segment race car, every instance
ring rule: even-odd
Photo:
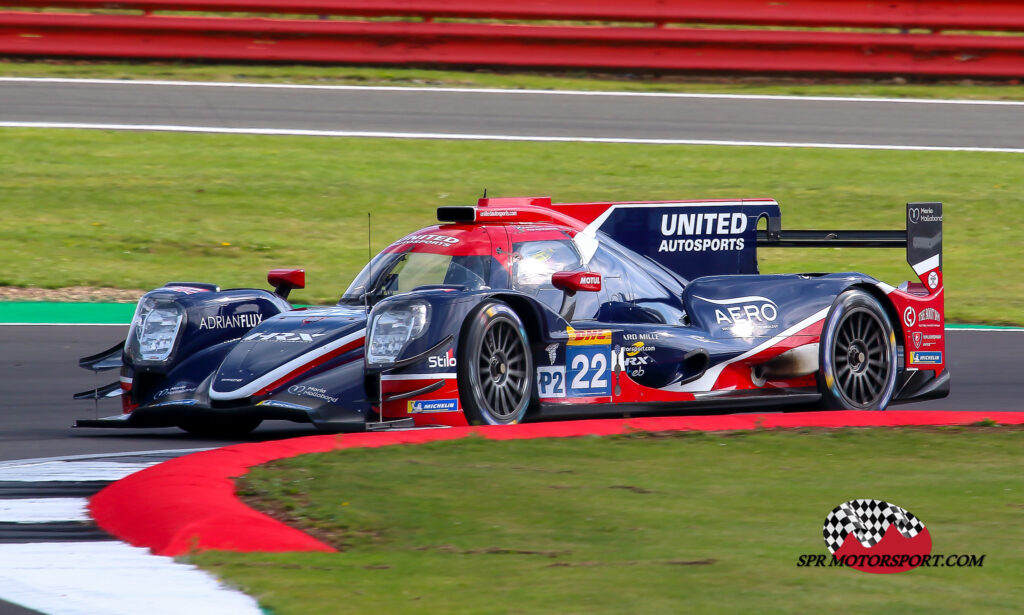
[[[268,418],[310,423],[322,431],[356,431],[430,425],[508,424],[539,419],[629,414],[714,412],[744,408],[775,410],[810,407],[881,410],[894,403],[943,397],[949,392],[944,335],[941,203],[908,203],[905,231],[782,231],[780,206],[772,199],[589,203],[552,203],[549,197],[483,198],[474,206],[438,207],[438,224],[403,237],[372,258],[333,307],[294,308],[286,301],[291,289],[304,287],[304,270],[273,270],[267,278],[276,290],[222,289],[210,283],[173,283],[146,293],[139,302],[126,340],[79,363],[88,370],[120,369],[120,381],[76,395],[80,399],[122,398],[121,415],[77,421],[77,427],[180,427],[195,434],[243,435]],[[765,247],[903,247],[918,280],[894,287],[862,273],[759,274],[756,250]]]

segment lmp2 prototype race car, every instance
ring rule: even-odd
[[[356,431],[408,426],[502,424],[556,417],[812,407],[881,410],[894,403],[947,396],[950,382],[945,363],[940,203],[908,203],[905,231],[781,231],[781,211],[774,200],[585,203],[557,204],[542,198],[482,198],[476,206],[439,207],[437,224],[401,238],[371,260],[334,307],[294,308],[286,301],[290,289],[304,287],[304,270],[273,270],[267,278],[276,290],[224,289],[209,283],[171,283],[140,298],[126,341],[79,362],[88,370],[120,369],[120,381],[75,396],[80,399],[122,398],[122,414],[76,422],[79,427],[180,427],[190,432],[214,435],[244,434],[268,418],[307,422],[324,431]],[[860,273],[758,274],[757,247],[903,247],[919,280],[894,287]]]

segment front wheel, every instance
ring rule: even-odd
[[[844,292],[837,298],[828,317],[820,340],[818,382],[824,406],[831,409],[884,410],[891,400],[895,388],[897,355],[894,330],[883,308],[875,298],[866,292],[854,289]]]
[[[484,305],[472,315],[464,327],[459,349],[457,370],[460,396],[468,421],[472,424],[514,424],[521,420],[530,405],[533,389],[533,367],[529,341],[524,327],[518,315],[505,303],[492,302]]]

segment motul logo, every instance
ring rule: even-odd
[[[592,285],[600,283],[600,278],[597,276],[582,276],[580,279],[580,284],[585,285]]]

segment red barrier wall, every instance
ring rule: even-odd
[[[374,17],[405,16],[432,18],[489,18],[493,19],[769,25],[776,26],[885,28],[920,28],[936,30],[1024,30],[1024,13],[1018,0],[891,0],[884,2],[869,0],[677,0],[520,0],[511,3],[494,0],[291,0],[284,2],[277,0],[2,0],[0,5],[41,8],[119,9],[145,11],[168,11],[235,12],[265,14],[302,14]]]
[[[951,0],[870,2],[861,0],[792,0],[782,3],[763,0],[674,1],[652,0],[525,0],[508,4],[491,0],[297,0],[288,4],[266,0],[0,0],[4,6],[121,9],[146,13],[117,15],[19,11],[0,12],[0,55],[383,64],[724,72],[963,76],[1014,78],[1024,76],[1024,37],[933,33],[949,29],[1010,32],[1024,30],[1024,3],[1001,0],[980,0],[968,3]],[[929,32],[734,29],[622,26],[621,21],[642,24],[712,24],[925,30]],[[430,21],[439,18],[598,21],[607,25],[456,23]],[[297,16],[285,19],[161,15],[152,11],[279,14],[283,11]],[[352,16],[420,18],[424,21],[355,21]],[[326,19],[332,15],[349,19]]]

